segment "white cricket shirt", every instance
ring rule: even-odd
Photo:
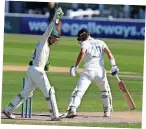
[[[49,55],[50,49],[46,40],[45,44],[40,42],[39,40],[38,42],[35,49],[32,59],[33,63],[33,66],[40,67],[44,68],[47,62]]]
[[[95,39],[91,37],[90,37],[85,41],[80,44],[81,49],[82,48],[86,48],[86,51],[84,59],[85,62],[84,67],[86,69],[91,69],[95,68],[104,67],[104,48],[105,48],[109,47],[101,40]]]
[[[50,49],[47,41],[49,36],[50,36],[51,33],[53,28],[54,28],[55,24],[55,23],[56,22],[52,21],[47,28],[44,34],[42,35],[35,48],[35,50],[31,58],[33,59],[31,59],[33,63],[33,67],[37,67],[41,69],[42,70],[44,70],[44,68],[47,62],[49,55]]]

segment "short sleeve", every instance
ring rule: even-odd
[[[87,49],[89,45],[89,43],[84,41],[84,42],[81,43],[80,48],[84,48]]]
[[[101,41],[102,49],[104,50],[105,48],[109,48],[108,47],[104,41]]]

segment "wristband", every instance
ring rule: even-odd
[[[59,23],[59,19],[56,19],[55,23],[58,24]]]
[[[113,59],[110,59],[111,66],[115,66],[116,65],[114,57]]]

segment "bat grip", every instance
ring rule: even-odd
[[[121,81],[117,73],[116,75],[115,75],[119,83]]]

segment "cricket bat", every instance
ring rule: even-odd
[[[118,76],[117,74],[116,77],[118,81],[118,85],[123,93],[125,99],[127,103],[130,110],[134,110],[135,108],[135,104],[129,92],[128,91],[128,90],[124,84],[123,81],[122,82]]]

